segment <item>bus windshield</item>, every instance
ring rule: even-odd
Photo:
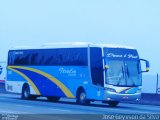
[[[140,71],[140,66],[138,61],[131,61],[115,60],[110,60],[108,63],[109,67],[110,68],[106,70],[106,79],[105,83],[108,84],[118,86],[141,86],[142,83]]]
[[[141,72],[141,66],[139,60],[139,58],[137,50],[133,49],[115,48],[104,48],[104,63],[109,66],[109,69],[105,69],[105,83],[108,84],[118,86],[141,86],[142,82]]]

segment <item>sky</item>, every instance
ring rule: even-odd
[[[11,47],[24,45],[29,46],[35,45],[39,46],[45,43],[64,42],[76,41],[77,42],[84,42],[112,44],[119,44],[123,45],[132,46],[138,50],[140,57],[149,60],[151,66],[149,74],[156,75],[154,74],[160,73],[160,56],[159,58],[160,47],[160,0],[0,0],[0,61],[5,61],[7,58],[7,52]]]

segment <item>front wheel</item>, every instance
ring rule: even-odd
[[[119,103],[119,101],[110,101],[106,102],[108,103],[110,107],[116,107]]]
[[[76,102],[79,104],[83,105],[87,105],[90,104],[90,100],[87,100],[86,98],[86,94],[84,90],[82,90],[77,93],[77,98]]]

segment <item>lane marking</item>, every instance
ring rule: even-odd
[[[17,111],[13,110],[14,111],[8,110],[0,110],[1,115],[3,113],[16,114],[32,114],[28,112]]]
[[[21,107],[25,107],[30,108],[34,106],[32,106],[19,104],[15,104],[15,106]]]
[[[111,110],[117,112],[118,111],[119,111],[123,112],[123,111],[127,113],[138,114],[142,114],[146,113],[144,114],[156,113],[154,112],[146,111],[146,112],[134,110],[135,109],[128,110],[120,109],[114,108],[116,109],[110,109],[107,111]],[[158,112],[157,111],[157,113],[158,113]],[[116,111],[116,110],[117,110],[117,111]]]
[[[61,109],[59,109],[55,108],[57,109],[53,108],[48,108],[48,109],[53,111],[53,110],[57,112],[58,111],[71,112],[73,112],[71,110]]]

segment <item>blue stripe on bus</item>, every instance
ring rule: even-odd
[[[27,70],[17,68],[13,68],[21,72],[27,76],[29,78],[30,78],[35,85],[38,89],[40,91],[41,95],[46,96],[55,96],[66,97],[65,95],[61,90],[60,88],[59,90],[59,87],[47,78],[44,76],[40,74]]]
[[[65,97],[71,98],[75,98],[75,97],[71,91],[62,81],[57,79],[53,76],[47,72],[45,72],[42,70],[36,69],[31,67],[17,66],[8,66],[7,68],[13,71],[19,75],[16,77],[21,76],[24,78],[20,80],[24,80],[24,79],[28,81],[34,89],[35,91],[36,87],[40,87],[40,88],[42,87],[42,89],[43,91],[44,89],[49,97],[48,90],[52,89],[51,90],[52,92],[53,88],[55,89],[53,90],[58,90],[60,89],[62,93],[63,93]],[[50,81],[50,82],[43,83],[43,82],[44,81],[40,82],[44,84],[43,85],[43,86],[39,86],[34,85],[34,84],[31,79],[33,79],[34,81],[35,78],[37,79],[37,78],[39,79],[44,79],[45,81],[47,81],[45,80]],[[40,75],[36,78],[35,74],[33,75],[31,74],[36,73],[36,74]],[[53,84],[56,85],[56,89],[55,87],[52,87]],[[28,72],[26,74],[26,71],[28,71],[30,72],[28,75]],[[62,95],[63,98],[63,96],[62,94],[58,95],[58,96],[62,97],[60,96]],[[49,83],[49,87],[43,87],[45,86],[48,86]],[[47,95],[45,93],[45,95],[41,94],[43,96]],[[51,94],[51,96],[54,96],[54,94]],[[11,77],[10,79],[12,79]],[[39,81],[35,81],[37,82]],[[29,79],[26,79],[27,78]],[[51,86],[51,89],[50,87]]]

